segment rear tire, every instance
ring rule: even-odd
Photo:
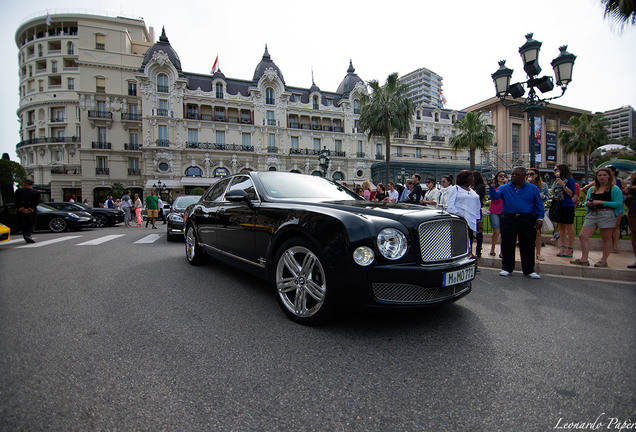
[[[185,238],[185,247],[186,257],[189,264],[194,265],[198,265],[203,263],[207,260],[208,256],[199,244],[197,234],[195,229],[193,225],[189,225],[187,228]]]
[[[57,233],[65,231],[67,227],[67,224],[65,220],[61,218],[57,217],[52,219],[49,223],[49,227],[52,232],[56,232]]]

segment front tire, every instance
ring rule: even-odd
[[[207,259],[207,255],[198,243],[197,235],[193,225],[189,225],[186,232],[185,239],[185,247],[186,257],[189,264],[194,265],[198,265],[204,263]]]
[[[97,215],[96,218],[96,227],[101,228],[107,226],[107,217],[103,215]]]
[[[334,294],[329,281],[328,269],[325,265],[326,260],[309,241],[299,238],[295,238],[287,241],[281,246],[276,255],[274,262],[274,274],[273,281],[280,307],[293,321],[307,325],[314,325],[323,323],[329,320],[333,313],[332,300]]]
[[[57,217],[52,219],[51,219],[49,223],[49,227],[51,231],[57,233],[65,231],[67,227],[67,224],[65,220],[61,218]]]

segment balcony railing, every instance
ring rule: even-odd
[[[268,147],[267,149],[268,153],[278,153],[278,150],[280,150],[276,147]]]
[[[418,140],[427,140],[427,135],[422,135],[414,134],[413,137],[413,139]]]
[[[109,142],[92,142],[92,148],[95,149],[111,149],[111,143]]]
[[[165,109],[156,109],[156,115],[159,116],[168,116],[169,110]]]
[[[95,49],[100,50],[105,50],[105,44],[103,43],[96,43],[95,45]]]
[[[128,175],[141,175],[141,170],[139,169],[130,169],[129,167],[128,171]]]
[[[310,149],[298,149],[290,148],[289,154],[300,155],[304,155],[319,156],[320,154],[320,150]]]
[[[375,157],[376,160],[385,160],[384,155],[380,154],[376,154]]]
[[[127,150],[136,151],[140,150],[141,145],[137,143],[124,143],[124,149]]]
[[[121,116],[121,120],[136,121],[140,121],[142,120],[141,115],[142,114],[134,113],[122,113]]]
[[[170,145],[170,141],[166,139],[160,139],[156,140],[156,145],[160,147],[169,147]]]
[[[436,142],[445,142],[445,137],[441,136],[432,136],[431,139],[431,141]]]
[[[157,92],[165,93],[169,93],[169,86],[165,85],[157,85]]]
[[[65,118],[61,117],[57,117],[59,118],[51,118],[50,121],[52,123],[60,123],[65,122]]]
[[[106,91],[106,90],[105,86],[96,86],[96,92],[99,93],[105,93]]]
[[[365,157],[365,153],[363,152],[357,152],[356,155],[357,158],[363,158]]]
[[[96,175],[109,175],[109,168],[96,168],[95,171]]]
[[[45,143],[53,143],[74,142],[78,142],[79,138],[74,136],[72,137],[47,137],[35,138],[24,140],[18,143],[16,147],[18,148],[24,145],[36,144]]]
[[[210,114],[201,114],[200,116],[200,120],[205,121],[213,121],[213,116]]]
[[[102,111],[93,111],[89,110],[88,113],[88,117],[90,118],[107,119],[112,120],[113,115],[112,112]]]
[[[254,151],[254,147],[250,145],[250,146],[234,144],[211,143],[207,142],[186,142],[186,148],[196,149],[215,150],[235,151],[252,152]]]

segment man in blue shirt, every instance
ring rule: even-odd
[[[534,185],[525,181],[526,175],[526,169],[522,167],[516,167],[512,171],[510,183],[501,186],[495,191],[493,179],[489,180],[489,195],[491,200],[503,199],[503,211],[501,219],[501,235],[502,269],[500,276],[510,276],[515,267],[515,248],[518,237],[523,274],[533,279],[540,279],[539,275],[534,271],[535,259],[535,246],[536,232],[541,229],[545,212],[539,189]]]

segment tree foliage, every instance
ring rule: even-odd
[[[482,119],[482,112],[468,112],[465,117],[455,122],[455,126],[460,133],[450,139],[450,143],[452,148],[456,150],[463,150],[468,149],[470,156],[470,170],[475,171],[475,153],[477,149],[484,151],[492,144],[494,136],[494,125],[486,123],[485,119]]]
[[[18,163],[3,157],[0,161],[0,192],[3,201],[12,199],[15,184],[20,185],[27,176],[23,167]]]
[[[630,25],[636,25],[636,0],[600,0],[605,7],[604,18],[608,19],[618,26],[620,32]]]
[[[370,141],[375,134],[385,137],[385,182],[391,181],[390,176],[391,135],[396,132],[402,135],[409,134],[413,114],[415,109],[413,101],[407,97],[408,85],[398,82],[398,73],[392,73],[387,79],[384,85],[380,86],[379,82],[375,80],[368,82],[372,92],[370,97],[365,95],[362,99],[362,106],[360,114],[360,126],[368,135]]]
[[[114,200],[118,199],[122,199],[121,198],[124,194],[125,190],[124,186],[120,183],[119,182],[115,182],[111,187],[111,188],[107,195],[112,196]]]
[[[583,114],[579,117],[573,116],[568,120],[568,124],[572,127],[571,131],[564,130],[558,133],[558,138],[565,154],[575,154],[584,156],[585,170],[585,181],[588,181],[589,164],[588,163],[589,156],[595,149],[608,143],[608,133],[607,129],[608,121],[600,114],[595,115],[590,119],[587,114]]]
[[[206,191],[205,189],[200,187],[195,187],[197,188],[193,188],[190,192],[189,195],[203,195]]]

